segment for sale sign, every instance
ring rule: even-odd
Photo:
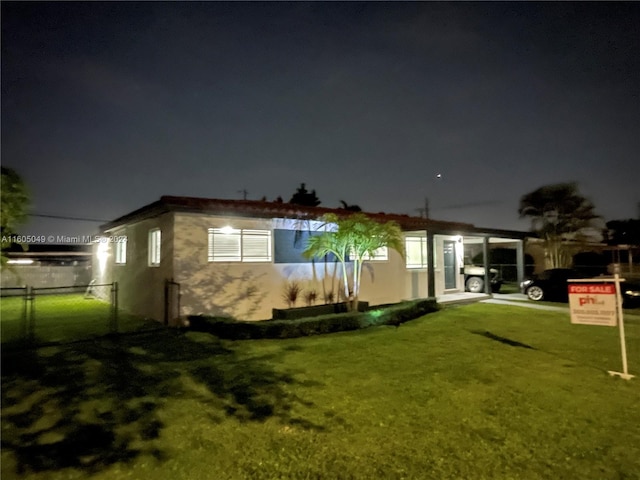
[[[616,326],[617,322],[616,307],[616,288],[615,283],[571,283],[568,285],[569,303],[571,314],[571,323],[580,324],[612,326]]]

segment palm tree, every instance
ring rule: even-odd
[[[545,252],[550,268],[567,267],[571,262],[571,255],[566,243],[567,240],[580,240],[586,238],[587,230],[595,226],[595,220],[600,218],[595,212],[595,208],[593,204],[579,193],[576,183],[561,183],[541,187],[521,197],[520,204],[518,212],[521,218],[527,217],[531,218],[531,230],[536,233],[544,240]]]
[[[345,297],[351,300],[351,310],[357,310],[363,264],[367,259],[374,258],[379,248],[386,247],[396,250],[404,256],[404,244],[401,229],[395,222],[380,223],[361,213],[356,213],[346,217],[339,217],[334,214],[329,214],[324,217],[325,224],[333,224],[338,228],[334,231],[328,231],[320,235],[309,238],[304,254],[308,257],[323,257],[329,254],[333,254],[341,264]],[[353,262],[353,272],[351,290],[349,286],[349,279],[347,273],[347,265],[349,261]]]
[[[348,203],[343,200],[339,200],[341,205],[339,208],[350,211],[355,212],[360,212],[362,211],[361,206],[353,204],[355,205],[346,204]]]

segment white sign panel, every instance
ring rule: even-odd
[[[575,283],[568,285],[569,303],[571,315],[571,323],[580,324],[612,326],[616,326],[617,322],[616,307],[616,288],[614,283]]]

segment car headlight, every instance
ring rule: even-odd
[[[623,293],[626,295],[632,297],[640,297],[640,291],[636,290],[627,290]]]
[[[520,283],[521,290],[527,287],[533,283],[533,281],[531,280],[526,280]]]

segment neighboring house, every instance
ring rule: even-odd
[[[322,215],[329,212],[348,216],[349,211],[274,202],[163,196],[157,201],[102,226],[103,241],[95,245],[94,280],[98,283],[118,282],[119,305],[132,313],[172,324],[179,315],[197,314],[227,315],[246,320],[271,319],[272,308],[285,308],[287,303],[283,296],[288,282],[297,281],[303,289],[296,306],[304,305],[305,292],[315,291],[319,303],[325,303],[323,299],[337,300],[341,290],[339,265],[328,259],[311,261],[302,257],[306,238],[323,230]],[[405,236],[406,254],[404,259],[392,249],[365,263],[360,298],[372,305],[464,292],[464,269],[465,247],[486,250],[493,244],[517,249],[519,279],[523,278],[523,232],[476,228],[472,225],[385,213],[365,214],[380,221],[394,220],[402,227]]]
[[[563,245],[569,253],[569,261],[565,267],[570,267],[593,275],[617,273],[635,279],[640,277],[640,245],[613,245],[597,242],[576,242],[566,241]],[[553,267],[548,261],[545,255],[544,240],[537,238],[527,238],[527,252],[535,259],[536,273]]]
[[[29,244],[23,249],[20,245],[15,245],[3,252],[7,258],[7,265],[0,276],[2,288],[22,287],[27,285],[37,288],[41,288],[86,285],[91,281],[92,275],[91,269],[92,263],[92,244],[61,245],[57,244]]]

